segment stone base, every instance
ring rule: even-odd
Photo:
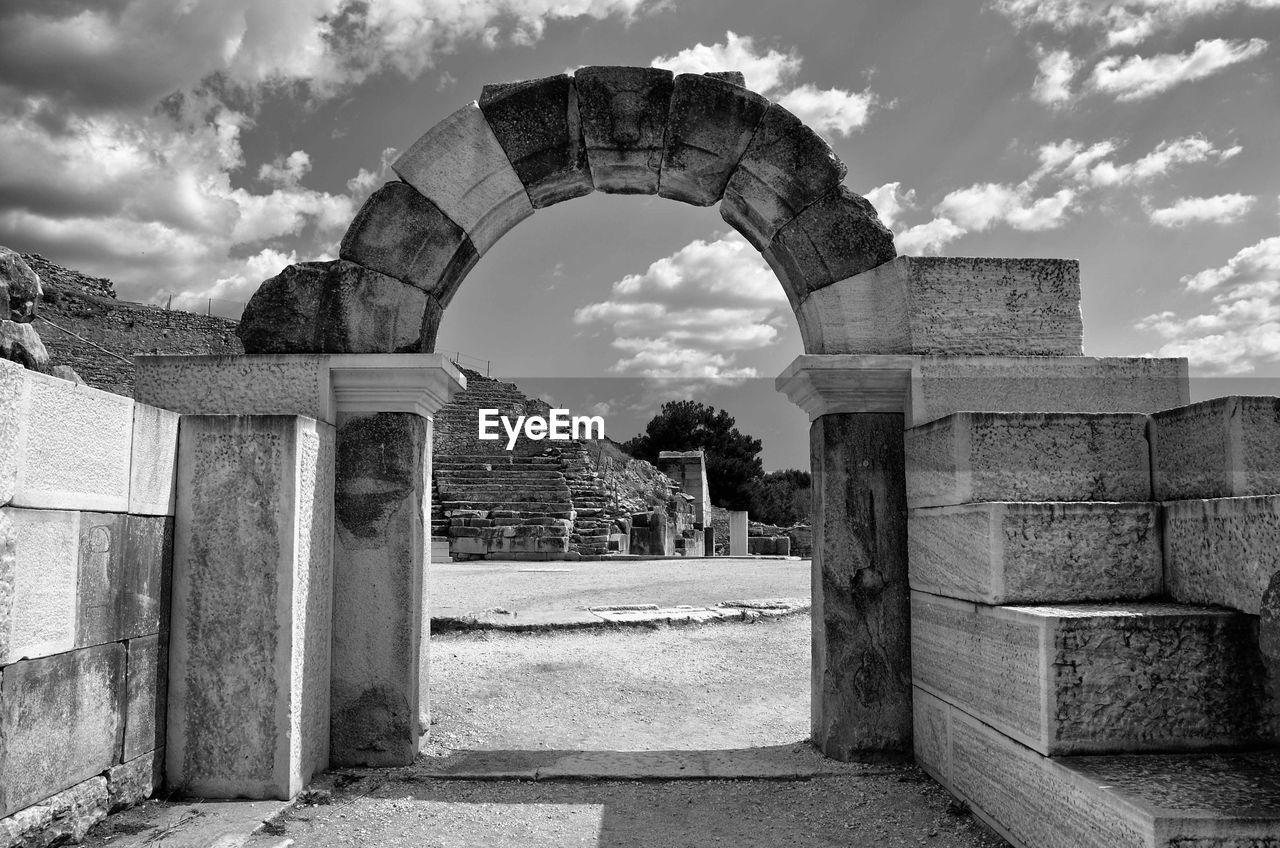
[[[81,842],[89,829],[107,816],[110,803],[107,777],[97,776],[69,788],[5,818],[0,818],[0,846],[7,848],[14,846],[47,846]]]
[[[1247,617],[1226,611],[1155,603],[1021,607],[990,607],[913,592],[912,597],[912,673],[915,686],[953,704],[1041,754],[1214,750],[1266,744],[1269,734],[1255,624]]]
[[[918,763],[953,794],[970,805],[975,814],[1018,848],[1267,848],[1280,843],[1280,753],[1135,755],[1047,758],[1023,746],[966,713],[919,689],[915,691],[915,750]]]
[[[1174,599],[1186,603],[1218,604],[1255,615],[1259,613],[1261,600],[1270,580],[1280,571],[1280,495],[1176,501],[1164,504],[1164,539],[1167,589]]]
[[[1280,397],[1230,396],[1159,412],[1151,417],[1151,444],[1155,500],[1169,500],[1254,496],[1280,492]]]
[[[909,510],[908,524],[908,556],[911,588],[924,592],[992,604],[1133,600],[1158,596],[1164,586],[1157,503],[1014,503],[980,503]]]

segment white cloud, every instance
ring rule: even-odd
[[[882,223],[888,228],[893,229],[903,211],[912,208],[915,202],[915,194],[914,190],[903,191],[900,182],[891,182],[876,187],[864,193],[864,197],[874,206]]]
[[[895,235],[895,245],[900,255],[920,255],[939,254],[947,244],[964,235],[966,231],[945,217],[936,217],[931,221],[911,227]]]
[[[1177,54],[1160,54],[1147,58],[1136,56],[1103,58],[1093,69],[1089,82],[1092,89],[1115,96],[1118,101],[1129,101],[1150,97],[1168,90],[1180,84],[1204,79],[1230,66],[1255,58],[1267,50],[1268,42],[1262,39],[1256,38],[1247,41],[1230,41],[1223,39],[1199,40],[1191,52]]]
[[[1069,50],[1047,51],[1037,46],[1038,62],[1038,72],[1032,91],[1033,98],[1046,105],[1057,106],[1065,105],[1072,99],[1071,82],[1082,66],[1081,62],[1073,58]]]
[[[1175,29],[1196,18],[1223,14],[1241,8],[1264,9],[1280,9],[1280,0],[1124,0],[1112,3],[1103,3],[1096,0],[995,0],[992,6],[1019,28],[1047,27],[1062,32],[1085,29],[1103,32],[1109,45],[1137,45],[1157,32]]]
[[[1031,186],[1027,184],[1016,186],[987,183],[948,193],[934,210],[938,215],[948,219],[966,231],[983,231],[1002,221],[1015,229],[1026,231],[1037,231],[1056,228],[1062,224],[1077,194],[1070,189],[1061,189],[1051,196],[1036,198],[1031,197]]]
[[[1280,236],[1265,239],[1241,250],[1225,264],[1219,267],[1208,269],[1181,279],[1189,291],[1203,292],[1226,287],[1235,287],[1257,283],[1280,280]]]
[[[279,186],[288,187],[295,187],[311,169],[311,162],[309,154],[302,150],[296,150],[287,157],[279,157],[271,163],[265,163],[260,166],[258,177],[260,181]]]
[[[1039,151],[1040,166],[1029,179],[1034,182],[1050,177],[1067,180],[1080,186],[1092,188],[1131,186],[1149,182],[1172,171],[1175,167],[1209,161],[1224,161],[1241,152],[1239,147],[1223,149],[1201,136],[1190,136],[1183,138],[1163,141],[1148,153],[1132,162],[1118,163],[1112,157],[1119,147],[1116,142],[1108,140],[1086,146],[1072,139],[1042,146]]]
[[[1234,193],[1207,197],[1182,197],[1169,206],[1150,210],[1149,217],[1153,224],[1165,227],[1182,227],[1192,223],[1209,222],[1221,224],[1234,223],[1250,211],[1256,203],[1256,197]]]
[[[737,233],[713,241],[695,240],[669,256],[652,263],[644,273],[629,275],[613,284],[611,299],[579,308],[574,314],[574,323],[604,325],[614,334],[613,346],[623,354],[612,368],[613,372],[655,379],[691,379],[733,383],[757,375],[755,369],[738,363],[739,353],[768,347],[778,342],[788,306],[780,284],[756,251]]]
[[[848,135],[865,126],[873,108],[879,104],[879,97],[869,89],[859,92],[837,88],[821,89],[810,83],[795,85],[803,60],[794,50],[784,53],[774,48],[757,47],[754,38],[727,31],[724,43],[706,45],[701,43],[669,56],[659,56],[651,62],[651,66],[666,68],[678,73],[700,73],[737,70],[743,73],[748,88],[770,97],[789,110],[816,131]]]

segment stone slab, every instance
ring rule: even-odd
[[[48,846],[80,843],[92,827],[107,816],[110,804],[107,778],[99,777],[91,778],[0,820],[0,846]]]
[[[149,798],[163,787],[163,749],[153,750],[111,768],[106,774],[110,808],[111,812],[116,812],[141,802]]]
[[[1217,604],[1254,615],[1258,614],[1263,594],[1273,576],[1280,572],[1280,495],[1252,497],[1173,501],[1164,504],[1164,540],[1167,589],[1174,599],[1189,603]]]
[[[141,403],[134,403],[134,411],[130,471],[130,486],[128,512],[135,515],[173,516],[175,502],[174,487],[177,449],[178,413]]]
[[[534,211],[524,186],[477,103],[472,102],[451,114],[431,128],[391,165],[397,175],[433,202],[451,219],[466,231],[477,251],[481,256],[504,234]]]
[[[7,621],[0,621],[0,628],[7,627],[9,636],[7,656],[0,656],[0,663],[55,654],[69,650],[75,645],[77,600],[76,590],[80,537],[80,513],[71,511],[31,510],[8,507],[3,510],[14,536],[13,569],[11,573],[11,614]]]
[[[7,665],[0,676],[0,737],[5,741],[0,750],[0,773],[5,776],[0,788],[0,816],[8,815],[107,770],[119,760],[124,725],[122,716],[125,652],[122,644],[110,644]]]
[[[435,204],[405,182],[389,182],[373,193],[358,212],[342,240],[339,253],[341,259],[356,263],[414,286],[437,298],[446,305],[479,257],[476,249],[461,226],[452,220]]]
[[[185,414],[257,415],[294,414],[331,422],[334,414],[329,372],[331,357],[320,354],[260,354],[241,356],[148,356],[136,358],[135,398],[140,402]]]
[[[732,173],[755,133],[758,124],[769,104],[767,99],[733,82],[698,74],[679,74],[675,76],[660,172],[658,195],[700,206],[707,206],[719,202]]]
[[[1163,565],[1158,504],[1147,502],[1119,503],[1101,502],[989,503],[911,509],[908,518],[908,553],[911,588],[924,592],[992,604],[1134,600],[1155,597],[1163,591]]]
[[[1153,478],[1157,500],[1182,500],[1280,494],[1280,398],[1259,396],[1228,396],[1163,411],[1152,416],[1151,431]]]
[[[123,760],[128,761],[135,760],[148,753],[164,747],[168,669],[167,635],[157,634],[128,640],[126,644],[127,658],[125,689],[125,730],[123,742]]]
[[[433,297],[417,287],[351,262],[339,260],[330,264],[325,274],[320,334],[322,349],[330,353],[371,354],[423,352],[423,326],[428,303]]]
[[[576,92],[570,75],[560,75],[527,81],[485,86],[479,102],[480,108],[523,185],[535,209],[594,192],[594,186],[582,133]]]
[[[589,66],[577,70],[574,75],[583,135],[595,189],[606,193],[657,194],[668,117],[673,88],[672,71],[645,67]]]
[[[1127,413],[1011,413],[959,412],[906,431],[908,505],[912,507],[937,506],[986,501],[1151,501],[1150,447],[1146,437],[1147,415]]]
[[[16,534],[13,526],[7,515],[7,510],[0,509],[0,667],[8,661],[11,637],[15,583],[17,566],[15,557],[16,543]]]
[[[1223,610],[1161,603],[1093,604],[990,607],[913,591],[911,609],[913,684],[973,715],[1039,753],[1047,755],[1120,752],[1208,750],[1259,745],[1267,737],[1262,676],[1254,626],[1246,617]]]
[[[79,647],[118,641],[123,635],[123,607],[127,516],[122,514],[84,512],[80,514],[77,576],[76,581],[75,646]]]
[[[28,417],[27,412],[25,369],[16,363],[0,358],[0,506],[7,505],[11,500],[15,489],[18,466],[18,449],[24,441]]]
[[[186,416],[181,420],[170,649],[173,667],[182,671],[169,679],[165,780],[204,797],[292,798],[327,763],[331,584],[333,427],[297,416]]]
[[[746,511],[729,511],[729,556],[744,556],[748,554],[747,548],[748,530],[748,515]]]
[[[173,548],[173,519],[165,516],[140,516],[130,515],[126,517],[123,564],[123,590],[120,638],[128,639],[168,631]]]
[[[896,255],[892,232],[880,222],[876,211],[870,202],[843,186],[837,187],[811,204],[780,228],[763,255],[783,286],[795,311],[812,292],[893,261]]]
[[[799,357],[776,379],[776,386],[809,414],[810,421],[827,414],[843,412],[905,412],[909,428],[961,411],[1114,413],[1119,412],[1149,413],[1184,403],[1189,391],[1187,359],[1002,356],[933,356],[852,354],[804,355]]]
[[[916,688],[916,751],[918,763],[1013,845],[1023,848],[1255,848],[1273,843],[1280,834],[1280,756],[1273,752],[1220,754],[1154,754],[1047,758],[1035,753],[968,714]]]
[[[16,506],[49,509],[74,509],[126,512],[129,506],[130,466],[134,405],[131,399],[51,376],[29,371],[25,372],[26,393],[27,436],[18,447],[16,483],[11,503]]]
[[[760,251],[767,249],[778,231],[813,203],[837,187],[845,177],[847,169],[827,143],[798,118],[780,105],[772,104],[765,112],[748,147],[744,152],[726,187],[720,208],[721,216]]]

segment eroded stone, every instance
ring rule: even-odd
[[[163,785],[163,749],[150,751],[110,769],[106,776],[111,813],[125,809],[151,797]]]
[[[134,403],[134,412],[130,473],[129,513],[136,515],[172,515],[174,511],[174,491],[179,413],[140,403]]]
[[[446,306],[463,279],[478,259],[478,253],[465,231],[435,204],[405,182],[390,182],[374,192],[361,208],[343,238],[340,249],[341,258],[398,279],[433,295]]]
[[[26,400],[26,382],[24,378],[24,370],[19,364],[0,358],[0,506],[8,504],[12,498],[16,487],[19,451],[24,441],[29,422]]]
[[[50,356],[38,334],[30,323],[18,323],[0,319],[0,357],[17,363],[33,371],[46,372],[50,370]]]
[[[8,308],[0,314],[0,318],[19,323],[30,323],[36,315],[43,291],[39,276],[33,271],[19,253],[0,245],[0,287],[8,294],[4,301]]]
[[[108,779],[98,776],[82,782],[49,797],[12,815],[0,819],[0,844],[11,846],[50,846],[79,843],[93,826],[108,815],[109,805]]]
[[[959,506],[911,509],[908,520],[908,544],[911,587],[916,590],[991,604],[1125,600],[1154,597],[1162,591],[1163,581],[1158,505],[1151,503],[978,503]]]
[[[397,175],[433,202],[451,219],[465,230],[478,253],[482,255],[508,230],[534,212],[524,186],[478,105],[474,102],[456,111],[432,127],[391,165]]]
[[[754,135],[728,182],[720,208],[721,216],[759,250],[766,250],[777,232],[812,203],[835,189],[847,174],[847,169],[824,140],[798,118],[781,106],[773,104],[766,110]]]
[[[7,508],[3,511],[13,532],[12,615],[5,623],[9,630],[8,656],[0,656],[0,662],[45,656],[70,650],[75,645],[77,597],[76,590],[80,512]]]
[[[1280,572],[1280,495],[1252,497],[1173,501],[1164,503],[1164,539],[1167,588],[1173,599],[1188,603],[1217,604],[1251,614],[1258,614],[1263,594],[1275,574]]]
[[[0,509],[0,666],[8,661],[11,634],[16,568],[15,554],[16,544],[16,534],[5,510]]]
[[[331,262],[305,262],[286,266],[279,274],[264,281],[253,294],[243,313],[236,330],[246,353],[313,353],[321,351],[321,307],[325,281]]]
[[[1239,497],[1280,493],[1280,398],[1260,396],[1229,396],[1162,411],[1152,416],[1151,438],[1154,486],[1157,500]]]
[[[173,519],[169,517],[128,515],[126,519],[123,563],[122,638],[130,639],[167,630],[172,568]]]
[[[660,173],[658,195],[701,206],[712,205],[721,199],[730,176],[750,141],[769,103],[765,98],[742,87],[741,74],[735,79],[723,79],[712,75],[680,74],[675,77]]]
[[[993,607],[913,592],[911,606],[911,666],[915,685],[960,708],[1041,754],[1198,750],[1256,746],[1268,737],[1262,675],[1254,626],[1247,616],[1222,610],[1161,603],[1095,604],[1013,607]]]
[[[606,66],[593,66],[578,69],[574,76],[585,144],[596,189],[608,193],[653,194],[658,191],[664,139],[673,87],[673,72],[654,68]]]
[[[478,105],[525,188],[534,209],[594,192],[594,186],[581,129],[577,98],[572,79],[566,74],[528,81],[485,86]]]
[[[167,637],[157,634],[129,640],[127,646],[126,718],[123,745],[123,757],[125,761],[133,760],[164,746],[167,681]]]
[[[788,223],[781,227],[763,255],[781,282],[795,309],[813,291],[892,261],[896,256],[892,233],[880,221],[872,203],[843,186],[838,187],[811,204]]]
[[[121,638],[123,629],[122,612],[123,606],[124,560],[126,544],[126,515],[81,512],[79,522],[79,550],[76,587],[75,642],[76,647],[115,641]]]

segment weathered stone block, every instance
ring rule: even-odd
[[[1257,746],[1267,738],[1262,673],[1254,626],[1246,616],[1221,610],[1160,603],[1093,604],[1023,607],[993,607],[913,592],[911,607],[911,664],[914,684],[980,719],[1041,754],[1198,750]]]
[[[15,506],[51,509],[77,509],[122,512],[128,511],[133,420],[133,400],[43,374],[26,371],[27,435],[17,451],[17,470],[15,490],[11,502]]]
[[[25,435],[28,419],[24,370],[20,365],[0,358],[0,506],[6,505],[11,501],[16,484],[19,448],[25,441]]]
[[[89,513],[80,513],[78,563],[76,584],[75,643],[77,647],[116,641],[122,638],[123,625],[122,616],[123,603],[124,559],[126,544],[126,515]]]
[[[131,516],[126,516],[123,564],[122,628],[119,637],[128,639],[169,630],[170,587],[172,572],[173,519],[161,516]]]
[[[135,402],[134,409],[130,478],[129,513],[136,515],[172,515],[174,511],[174,483],[176,471],[177,439],[179,413]]]
[[[77,600],[76,589],[80,534],[80,512],[7,508],[3,511],[11,526],[14,538],[13,557],[11,617],[6,621],[0,621],[0,628],[9,625],[9,647],[7,657],[0,657],[0,662],[44,656],[69,650],[75,645]]]
[[[424,318],[430,296],[417,287],[353,263],[339,260],[330,264],[325,278],[321,335],[322,350],[331,353],[383,353],[416,352],[424,350],[422,341]]]
[[[680,74],[675,76],[660,173],[658,195],[701,206],[707,206],[720,201],[730,176],[755,133],[756,128],[769,104],[765,98],[743,87],[741,82],[697,74]]]
[[[1274,574],[1280,573],[1280,495],[1268,496],[1175,501],[1164,504],[1164,547],[1167,590],[1175,600],[1190,603],[1218,604],[1251,614],[1258,614],[1263,593]]]
[[[434,203],[450,218],[466,231],[477,252],[482,255],[504,234],[534,211],[523,184],[478,105],[473,101],[432,127],[392,164],[393,171]]]
[[[0,678],[0,737],[5,741],[0,750],[0,816],[8,815],[104,771],[118,762],[124,725],[122,719],[125,648],[118,643],[94,647],[8,665]]]
[[[137,358],[135,397],[141,402],[186,414],[258,415],[297,414],[327,421],[332,421],[333,405],[329,368],[332,357],[324,355],[263,354],[248,356],[147,356]]]
[[[541,208],[595,191],[582,134],[576,91],[570,76],[562,74],[546,78],[520,82],[485,86],[479,102],[480,108],[526,190],[534,208]]]
[[[609,193],[655,194],[658,190],[664,140],[673,86],[673,73],[667,70],[637,67],[593,66],[578,69],[573,77],[591,172],[596,189]]]
[[[0,667],[8,661],[11,637],[15,583],[17,566],[15,558],[16,536],[13,525],[8,516],[8,510],[0,509]]]
[[[80,843],[92,827],[107,816],[109,808],[108,780],[102,777],[93,777],[0,820],[0,846],[50,846]]]
[[[439,207],[405,182],[389,182],[374,192],[361,208],[343,238],[339,257],[395,278],[435,296],[444,306],[448,303],[463,279],[478,259],[478,253],[464,230],[441,211]]]
[[[204,797],[293,797],[328,762],[330,614],[333,595],[332,559],[334,428],[299,416],[186,415],[181,419],[170,649],[180,674],[169,677],[166,780]]]
[[[131,761],[164,746],[168,668],[167,635],[157,634],[129,640],[126,644],[127,656],[125,731],[123,742],[123,761]]]
[[[246,306],[236,331],[247,354],[266,353],[295,354],[320,352],[323,348],[321,321],[325,282],[331,262],[302,262],[288,265],[276,275],[266,280],[257,288]]]
[[[51,365],[49,353],[38,333],[31,323],[18,323],[6,320],[0,320],[0,359],[14,362],[29,370],[40,372],[49,372]]]
[[[115,766],[108,771],[106,777],[110,811],[115,812],[125,809],[151,797],[163,784],[163,749],[150,751],[136,758]]]
[[[1138,414],[1014,413],[959,412],[906,431],[908,505],[914,507],[949,505],[985,501],[1151,501],[1149,445],[1146,438],[1147,416]]]
[[[1163,580],[1158,504],[1151,503],[979,503],[909,510],[908,543],[911,588],[924,592],[992,604],[1130,600],[1154,597],[1162,592]]]
[[[1151,435],[1154,486],[1157,500],[1239,497],[1280,493],[1280,397],[1230,396],[1206,401],[1160,412],[1152,416]]]
[[[20,254],[6,247],[0,247],[0,286],[5,294],[0,303],[0,319],[21,323],[30,323],[36,315],[43,290],[39,277],[30,267]]]
[[[868,271],[894,259],[896,252],[891,231],[881,223],[872,203],[843,186],[837,187],[813,203],[780,228],[763,255],[782,284],[794,309],[798,308],[810,293],[839,281]]]
[[[729,556],[742,556],[748,554],[748,513],[744,511],[729,511]]]
[[[750,143],[744,152],[726,187],[720,208],[721,216],[759,250],[766,250],[779,230],[811,204],[836,188],[848,170],[823,139],[783,107],[773,103],[765,112]]]

